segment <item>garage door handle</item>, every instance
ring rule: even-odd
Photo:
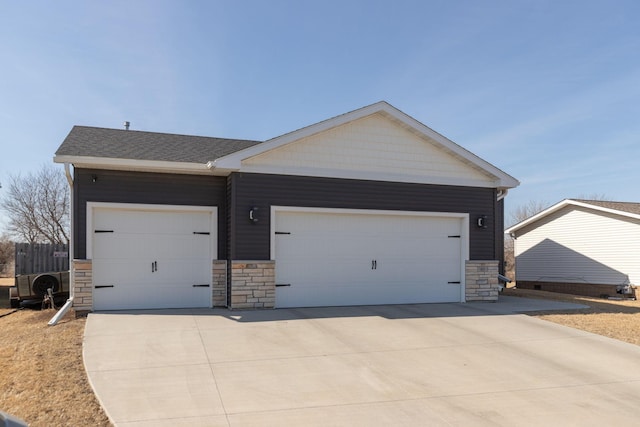
[[[377,260],[372,260],[371,269],[373,270],[377,269]]]
[[[192,287],[210,287],[210,285],[208,284],[196,284],[192,285]]]
[[[113,285],[97,285],[96,284],[95,289],[108,288],[112,288],[115,286]]]
[[[448,284],[461,284],[461,282],[459,281],[449,281]]]
[[[292,285],[290,284],[275,284],[276,287],[289,287]]]
[[[158,261],[154,261],[151,266],[152,268],[152,273],[158,271],[157,262]]]

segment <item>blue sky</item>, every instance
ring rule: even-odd
[[[24,174],[52,161],[56,149],[74,124],[119,128],[126,119],[137,130],[265,140],[383,99],[520,180],[522,185],[507,195],[506,214],[531,200],[553,203],[568,197],[600,195],[612,200],[640,202],[640,1],[599,1],[495,1],[330,1],[38,1],[20,2],[0,1],[0,182],[6,187],[9,175]]]

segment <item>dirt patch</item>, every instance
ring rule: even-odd
[[[38,311],[20,310],[0,318],[0,395],[0,407],[4,411],[23,419],[32,427],[57,425],[80,426],[86,425],[99,426],[107,426],[111,425],[96,399],[87,379],[82,360],[82,343],[85,323],[86,319],[75,319],[71,313],[65,316],[58,325],[51,327],[46,324],[55,312],[51,310]],[[8,313],[13,310],[0,309],[0,315]]]
[[[640,345],[640,302],[636,300],[611,300],[550,292],[520,289],[505,289],[504,295],[534,298],[549,299],[587,305],[588,308],[577,310],[557,311],[526,313],[528,314],[552,322],[598,334],[630,343]]]

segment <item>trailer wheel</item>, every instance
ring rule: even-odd
[[[33,293],[39,297],[44,297],[47,293],[47,288],[51,288],[55,294],[59,289],[59,282],[57,278],[51,275],[47,274],[43,274],[35,278],[32,283],[32,289]]]

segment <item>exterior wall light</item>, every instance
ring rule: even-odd
[[[487,227],[487,216],[485,215],[481,215],[477,218],[477,222],[476,223],[478,228],[481,228],[486,229]]]
[[[259,209],[258,207],[252,207],[249,212],[249,220],[252,222],[258,222],[257,213]]]

